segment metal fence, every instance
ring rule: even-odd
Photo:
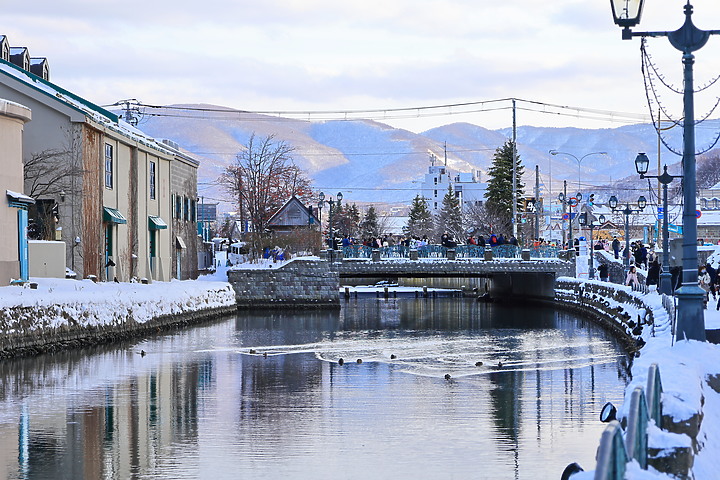
[[[449,249],[440,245],[424,245],[413,249],[402,245],[377,248],[382,259],[403,258],[410,258],[410,250],[417,250],[418,258],[447,258]],[[455,249],[456,259],[485,258],[486,247],[474,245],[458,245]],[[343,258],[360,258],[367,259],[372,258],[373,248],[365,245],[352,245],[342,247]],[[490,248],[493,258],[521,258],[522,248],[515,245],[506,244]],[[557,258],[559,251],[558,247],[547,246],[529,247],[530,258]]]

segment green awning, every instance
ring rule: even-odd
[[[155,216],[150,216],[148,217],[149,221],[149,229],[152,230],[166,229],[167,225],[161,217]]]
[[[103,207],[104,211],[103,216],[103,221],[108,223],[123,224],[127,224],[127,219],[117,210],[113,208],[107,207]]]

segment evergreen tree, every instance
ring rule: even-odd
[[[333,212],[333,220],[334,228],[337,234],[343,236],[356,236],[358,231],[358,225],[360,221],[360,213],[356,204],[350,205],[344,205],[338,202]]]
[[[456,241],[462,241],[464,232],[463,229],[463,223],[462,212],[459,200],[450,184],[447,191],[442,200],[442,208],[435,217],[436,233],[439,236],[446,232],[450,233]]]
[[[420,238],[425,235],[431,236],[433,229],[433,222],[432,215],[428,208],[426,199],[418,195],[413,200],[409,214],[408,223],[404,230],[406,235],[418,238]]]
[[[377,213],[374,206],[370,206],[367,211],[362,221],[359,225],[360,237],[364,239],[369,238],[374,238],[380,236],[380,230],[379,226]]]
[[[485,195],[486,203],[486,207],[490,210],[499,214],[511,225],[513,196],[512,187],[513,143],[507,140],[504,145],[497,148],[493,158],[492,164],[488,172],[489,177],[487,189]],[[516,186],[517,212],[522,211],[522,201],[524,194],[524,185],[522,182],[522,177],[524,169],[521,163],[519,156],[517,156],[516,163]]]

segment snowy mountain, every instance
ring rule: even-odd
[[[216,181],[226,166],[230,164],[253,132],[260,137],[272,135],[292,146],[296,163],[310,175],[318,189],[331,193],[342,191],[348,201],[408,204],[418,191],[418,183],[427,171],[432,153],[453,171],[462,172],[480,171],[483,182],[495,150],[511,137],[511,129],[490,130],[469,123],[453,123],[418,134],[368,120],[314,122],[248,113],[206,105],[180,105],[148,112],[138,128],[159,139],[171,139],[201,161],[199,193],[206,201],[225,200],[226,196]],[[654,166],[657,158],[658,139],[653,126],[639,124],[607,129],[558,128],[523,126],[517,128],[518,154],[525,167],[524,182],[528,191],[535,186],[535,165],[539,166],[541,184],[544,191],[552,184],[553,194],[561,189],[563,180],[567,180],[569,192],[577,189],[579,173],[581,191],[598,189],[624,178],[636,179],[633,161],[639,151],[647,152]],[[720,119],[702,123],[696,132],[698,150],[712,146],[720,129]],[[666,144],[678,151],[682,150],[682,129],[676,127],[664,133]],[[662,162],[672,166],[681,160],[662,145]],[[589,155],[579,163],[571,154],[579,159],[591,152],[606,152],[608,155]],[[550,155],[550,149],[568,154]]]

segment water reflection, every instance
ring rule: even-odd
[[[237,478],[259,475],[268,478],[423,479],[480,478],[509,479],[558,478],[565,465],[574,460],[591,467],[602,426],[596,419],[602,403],[621,401],[626,375],[625,357],[615,342],[591,324],[548,309],[510,307],[458,299],[362,299],[348,301],[340,312],[261,312],[241,314],[200,327],[131,344],[0,362],[0,478],[159,478]]]

